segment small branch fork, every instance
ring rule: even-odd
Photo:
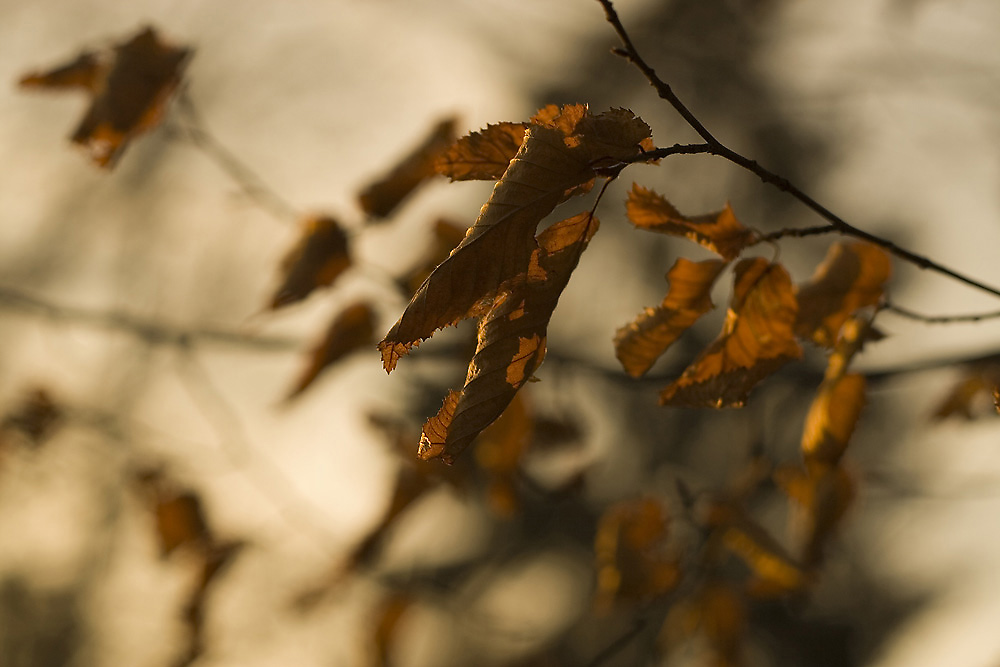
[[[785,230],[782,236],[802,236],[822,233],[835,232],[869,242],[904,260],[921,268],[933,271],[995,296],[1000,296],[1000,288],[991,286],[897,245],[891,241],[853,226],[805,193],[787,179],[766,169],[756,162],[731,149],[718,140],[698,119],[640,55],[620,20],[611,0],[596,0],[602,5],[607,19],[622,42],[622,47],[613,49],[615,54],[627,60],[639,69],[661,98],[670,104],[687,123],[705,142],[700,144],[676,145],[647,152],[633,158],[630,162],[646,161],[679,154],[709,154],[721,157],[756,175],[764,182],[790,195],[831,224],[822,228],[810,228],[809,233],[797,234]]]

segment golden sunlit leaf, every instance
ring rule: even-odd
[[[754,578],[748,586],[748,591],[759,596],[766,597],[801,590],[807,583],[806,575],[802,569],[768,533],[755,523],[747,520],[731,525],[723,530],[721,539],[726,548],[741,559],[753,573]]]
[[[675,340],[700,317],[714,307],[710,298],[711,289],[717,277],[726,266],[726,262],[719,260],[709,260],[697,263],[680,257],[666,276],[670,286],[667,295],[661,305],[655,308],[648,308],[631,323],[618,330],[614,341],[616,354],[627,373],[634,377],[642,376]]]
[[[286,255],[281,263],[282,283],[270,301],[269,308],[276,309],[303,300],[319,287],[331,285],[351,264],[348,236],[335,219],[321,215],[307,218],[303,221],[302,235],[296,244]]]
[[[866,382],[864,376],[857,374],[846,374],[832,380],[824,381],[810,408],[802,438],[801,447],[806,460],[815,460],[830,464],[838,463],[846,448],[865,403]]]
[[[497,124],[489,125],[484,129],[470,134],[460,139],[439,158],[436,164],[437,173],[449,177],[452,181],[473,180],[497,180],[501,178],[520,147],[529,123],[502,122]]]
[[[660,394],[660,404],[693,407],[741,407],[754,386],[789,361],[801,357],[802,351],[793,334],[797,306],[789,274],[781,265],[769,263],[763,258],[745,259],[736,265],[734,291],[722,334],[685,371],[680,377]]]
[[[92,95],[91,105],[72,137],[73,142],[85,147],[96,165],[112,168],[131,139],[156,127],[161,121],[166,105],[180,83],[182,72],[191,53],[189,49],[175,47],[163,42],[152,28],[146,28],[131,39],[114,47],[111,53],[83,53],[71,62],[45,73],[25,75],[20,82],[23,87],[60,89],[81,87]]]
[[[859,242],[834,244],[808,283],[800,286],[797,293],[799,308],[795,329],[798,336],[825,347],[833,347],[844,322],[859,309],[875,305],[881,300],[885,283],[891,275],[891,262],[886,252],[870,244]]]
[[[385,218],[408,196],[427,179],[436,174],[435,165],[438,160],[455,141],[456,118],[448,118],[438,123],[420,145],[404,158],[386,175],[365,187],[359,195],[359,200],[362,210],[373,219]]]
[[[728,204],[720,212],[690,217],[684,216],[663,197],[652,190],[633,184],[626,206],[628,219],[637,227],[649,230],[687,238],[713,251],[728,261],[735,259],[744,248],[757,242],[758,236],[739,222]]]
[[[387,373],[394,369],[399,357],[407,353],[412,346],[429,337],[437,330],[469,317],[485,315],[498,294],[525,280],[533,252],[538,248],[533,235],[539,222],[567,197],[593,182],[597,163],[619,161],[640,151],[639,143],[650,134],[648,126],[629,112],[614,110],[592,117],[583,105],[565,107],[544,125],[532,123],[518,152],[497,184],[474,225],[453,253],[433,271],[417,291],[401,317],[379,345]]]
[[[587,212],[554,224],[539,235],[526,281],[518,284],[513,291],[504,291],[479,322],[477,351],[470,363],[464,388],[461,392],[451,392],[440,412],[425,424],[418,453],[423,460],[439,457],[449,463],[484,429],[498,417],[541,363],[544,356],[547,326],[558,299],[589,240],[597,230],[599,222]]]
[[[310,361],[288,396],[288,400],[295,398],[308,388],[323,371],[349,354],[360,349],[367,349],[374,343],[375,333],[375,314],[367,303],[360,302],[351,305],[338,314],[331,324],[322,341],[315,347],[310,356]]]
[[[598,524],[594,545],[597,575],[596,609],[603,611],[609,610],[617,600],[649,600],[672,590],[679,581],[680,572],[676,559],[666,552],[668,519],[661,504],[652,498],[640,498],[617,503],[604,512]]]

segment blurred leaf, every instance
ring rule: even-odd
[[[788,496],[797,502],[801,510],[798,514],[796,530],[801,536],[803,565],[813,567],[819,564],[825,544],[853,501],[855,493],[854,482],[842,466],[829,465],[820,461],[814,461],[807,464],[805,468],[783,467],[776,470],[774,476],[776,482]]]
[[[781,265],[768,263],[764,258],[744,259],[735,267],[735,285],[723,332],[660,396],[660,404],[695,407],[743,407],[749,393],[756,384],[789,361],[801,357],[802,351],[793,334],[797,305],[788,273]]]
[[[376,620],[371,626],[373,630],[372,642],[375,652],[375,661],[373,667],[391,667],[394,663],[391,659],[391,653],[392,643],[398,629],[401,620],[416,601],[406,592],[398,591],[391,594],[381,602],[376,611]]]
[[[373,219],[385,218],[409,195],[425,181],[436,174],[435,163],[455,141],[456,118],[447,118],[436,125],[422,143],[406,156],[386,175],[365,187],[358,196],[362,210]]]
[[[302,235],[296,244],[284,257],[281,264],[282,282],[268,305],[272,310],[303,300],[319,287],[331,285],[352,263],[347,235],[334,218],[324,216],[315,216],[304,219]]]
[[[799,287],[797,295],[799,306],[798,317],[795,326],[796,335],[825,347],[833,347],[837,341],[838,332],[849,317],[863,307],[875,305],[881,300],[885,283],[891,275],[891,263],[888,255],[882,249],[867,243],[855,242],[851,243],[837,243],[831,246],[827,255],[809,282]]]
[[[439,457],[449,464],[484,429],[497,419],[526,381],[532,376],[544,357],[547,326],[558,299],[579,259],[599,224],[588,212],[553,224],[538,236],[536,249],[532,254],[527,279],[499,295],[479,322],[477,351],[471,361],[463,391],[449,393],[440,411],[425,424],[417,454],[425,460]]]
[[[313,350],[308,364],[286,399],[294,399],[307,389],[323,371],[349,354],[360,349],[369,349],[374,345],[375,331],[375,315],[368,303],[358,302],[347,307],[335,317],[323,339]]]
[[[747,615],[745,601],[741,593],[732,586],[722,581],[708,581],[694,593],[672,607],[667,615],[662,633],[664,642],[670,647],[686,645],[695,638],[702,638],[707,644],[712,653],[712,660],[704,662],[713,667],[733,667],[743,664],[742,649],[747,627]]]
[[[666,275],[670,286],[667,296],[657,308],[648,308],[632,322],[618,330],[614,342],[617,356],[627,373],[634,377],[641,377],[677,338],[704,314],[714,307],[710,298],[711,289],[718,276],[725,267],[727,262],[716,260],[709,260],[697,263],[680,257]]]
[[[64,409],[55,402],[48,390],[41,388],[35,388],[25,393],[18,404],[5,414],[0,425],[0,431],[15,431],[24,435],[30,443],[36,446],[41,444],[53,434],[65,417]]]
[[[637,227],[671,235],[684,237],[715,252],[728,261],[735,259],[744,248],[757,242],[758,236],[739,222],[729,205],[719,212],[690,217],[683,215],[662,196],[634,183],[626,205],[628,219]]]
[[[161,40],[153,28],[149,26],[127,41],[115,46],[110,53],[82,53],[72,61],[46,72],[25,75],[19,82],[25,88],[64,89],[82,88],[91,94],[91,104],[72,137],[73,142],[85,147],[96,164],[108,168],[113,167],[130,141],[137,136],[154,128],[161,122],[167,104],[181,81],[182,72],[191,53],[190,49],[174,47]]]
[[[455,324],[465,318],[484,315],[500,294],[525,281],[533,254],[539,248],[534,237],[536,227],[557,205],[593,182],[599,164],[607,160],[616,161],[637,153],[641,140],[649,136],[649,127],[629,112],[615,109],[592,117],[583,104],[563,107],[560,114],[544,125],[532,123],[519,150],[483,208],[477,221],[456,249],[431,274],[415,294],[401,317],[379,345],[386,371],[391,372],[401,356],[406,354],[412,346],[429,337],[438,329]]]
[[[990,405],[989,399],[994,396],[994,388],[1000,385],[1000,364],[987,362],[966,367],[959,378],[944,397],[938,403],[932,415],[933,420],[940,420],[955,416],[970,420],[988,414],[993,414],[994,410],[989,409]],[[997,404],[994,399],[993,408]]]
[[[180,489],[159,470],[147,470],[137,474],[135,479],[143,493],[155,520],[155,529],[162,557],[166,557],[182,546],[193,547],[200,552],[213,542],[204,514],[201,502],[197,495],[190,491]]]
[[[598,523],[594,545],[597,574],[597,586],[595,606],[599,611],[608,611],[618,600],[647,601],[671,591],[679,581],[680,571],[676,559],[667,552],[668,519],[661,504],[653,498],[639,498],[615,503],[603,513]]]
[[[516,513],[519,503],[515,486],[516,477],[524,454],[530,442],[533,428],[533,421],[526,405],[523,395],[519,393],[514,396],[506,410],[480,435],[475,454],[475,459],[480,468],[487,473],[488,480],[486,492],[488,505],[495,515],[504,518],[510,518]]]
[[[490,125],[484,129],[461,138],[446,151],[436,162],[436,173],[449,177],[452,181],[473,180],[500,180],[522,143],[529,123],[502,122]]]

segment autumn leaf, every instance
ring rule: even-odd
[[[653,498],[638,498],[617,503],[603,513],[597,527],[594,546],[597,574],[597,586],[595,606],[599,611],[608,611],[617,600],[649,600],[672,590],[679,581],[680,571],[676,559],[667,552],[668,520],[660,503]]]
[[[802,563],[808,568],[819,565],[825,544],[851,505],[855,495],[855,484],[849,473],[841,466],[814,460],[802,468],[789,466],[779,468],[775,471],[774,478],[778,486],[797,503],[800,510],[793,519],[801,543]]]
[[[598,220],[589,213],[584,213],[554,224],[539,235],[526,281],[498,297],[479,323],[477,349],[470,363],[464,389],[450,392],[438,414],[428,420],[423,429],[418,455],[424,460],[439,457],[449,464],[484,429],[497,419],[523,385],[543,361],[547,326],[558,299],[589,240],[597,230]]]
[[[799,287],[797,294],[799,309],[795,330],[800,338],[811,340],[821,346],[832,347],[836,344],[838,333],[846,320],[859,309],[877,304],[881,299],[885,283],[891,275],[891,263],[889,257],[882,249],[867,243],[856,242],[852,243],[837,243],[831,246],[825,259],[820,265],[809,282]]]
[[[435,222],[433,230],[433,241],[425,260],[421,261],[419,265],[399,280],[400,285],[410,295],[414,294],[438,264],[444,261],[455,248],[459,245],[469,228],[444,219],[440,219]]]
[[[684,237],[709,249],[729,261],[735,259],[744,248],[757,242],[758,236],[739,222],[729,205],[719,212],[691,217],[682,214],[662,196],[634,183],[626,204],[627,218],[637,227],[671,235]]]
[[[0,422],[0,432],[16,431],[24,436],[32,445],[37,446],[41,444],[53,434],[65,417],[65,409],[56,402],[49,391],[43,388],[35,388],[25,393],[17,404],[5,414]]]
[[[368,349],[374,342],[375,315],[368,303],[360,302],[347,307],[335,317],[322,341],[313,350],[308,364],[286,399],[294,399],[307,389],[323,371],[349,354],[363,348]]]
[[[301,301],[311,294],[318,287],[331,285],[351,264],[348,236],[338,222],[331,217],[319,215],[306,218],[302,225],[302,233],[297,243],[284,257],[281,264],[281,284],[271,299],[269,305],[272,310]]]
[[[448,118],[438,123],[420,145],[407,155],[387,174],[365,187],[359,195],[359,202],[363,211],[374,219],[385,218],[408,196],[425,181],[436,174],[436,162],[455,141],[456,118]]]
[[[770,597],[800,590],[807,584],[807,578],[801,566],[762,528],[748,519],[740,523],[729,525],[722,531],[721,540],[724,546],[743,561],[754,575],[747,587],[748,592],[759,597]]]
[[[480,469],[484,471],[488,478],[486,493],[487,505],[497,517],[510,518],[516,513],[519,503],[515,486],[515,482],[522,458],[531,440],[533,428],[533,422],[522,393],[517,393],[498,419],[481,433],[475,453],[475,459]]]
[[[801,357],[802,351],[793,334],[797,306],[790,277],[783,267],[760,258],[744,259],[736,266],[734,291],[721,336],[702,352],[677,380],[663,390],[660,396],[660,404],[693,407],[741,407],[754,386],[789,361]]]
[[[711,289],[716,279],[726,265],[725,261],[711,260],[696,263],[680,257],[667,274],[670,290],[661,305],[655,308],[648,308],[631,323],[618,330],[614,341],[616,354],[627,373],[634,377],[641,377],[666,350],[685,331],[700,317],[714,307],[710,298]]]
[[[435,165],[436,173],[449,177],[452,181],[475,180],[498,180],[502,177],[510,162],[518,152],[529,124],[525,123],[502,122],[489,125],[484,129],[461,138],[439,157]]]
[[[705,583],[692,594],[671,607],[664,622],[663,635],[669,646],[679,646],[691,641],[695,637],[702,637],[714,654],[711,661],[706,663],[716,667],[729,667],[743,664],[741,657],[743,643],[747,628],[747,612],[744,596],[733,586],[723,581],[711,580]]]
[[[161,40],[153,28],[146,28],[129,40],[114,47],[111,53],[82,53],[72,61],[47,72],[27,74],[20,81],[21,86],[28,88],[59,89],[81,88],[91,93],[91,104],[72,136],[72,141],[86,148],[95,164],[108,168],[113,167],[130,141],[137,136],[159,126],[167,104],[180,83],[183,70],[191,53],[190,49],[174,47]]]
[[[959,378],[938,402],[931,419],[940,420],[956,416],[970,421],[980,415],[994,414],[994,410],[990,409],[990,400],[994,395],[994,390],[1000,383],[1000,365],[995,360],[979,363],[965,368]],[[994,398],[993,407],[996,403]]]
[[[401,317],[379,345],[387,373],[394,369],[399,357],[407,353],[412,346],[429,337],[438,329],[455,324],[463,319],[485,314],[498,294],[525,278],[533,252],[538,248],[534,236],[538,223],[567,197],[577,193],[593,182],[600,164],[617,161],[640,152],[640,142],[650,134],[648,126],[629,112],[615,109],[592,117],[583,105],[564,106],[561,114],[542,124],[531,124],[518,152],[497,184],[474,225],[453,253],[436,268],[416,292]]]

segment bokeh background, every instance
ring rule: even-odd
[[[433,352],[437,338],[387,378],[374,350],[345,359],[293,404],[282,400],[330,317],[358,297],[379,303],[379,332],[396,320],[406,301],[387,284],[429,244],[428,224],[442,215],[471,225],[490,185],[430,183],[384,225],[364,228],[356,193],[400,158],[439,119],[456,114],[463,132],[500,120],[522,120],[546,103],[587,102],[594,111],[626,106],[648,121],[659,146],[695,139],[636,72],[608,51],[616,42],[598,4],[581,0],[257,2],[1,0],[0,10],[0,227],[0,406],[14,407],[32,388],[45,388],[64,410],[58,431],[40,447],[9,440],[0,453],[0,666],[174,665],[185,635],[181,609],[196,575],[183,551],[161,558],[148,505],[132,483],[136,469],[159,468],[199,495],[215,535],[246,544],[212,589],[206,608],[204,666],[373,665],[373,610],[395,582],[434,569],[392,640],[393,665],[509,664],[544,648],[585,614],[593,587],[591,559],[572,527],[582,519],[562,505],[512,531],[472,495],[443,490],[424,497],[395,527],[375,569],[332,584],[330,576],[384,513],[401,460],[369,422],[372,411],[427,417],[464,372],[463,364]],[[853,223],[992,284],[1000,284],[1000,125],[1000,7],[989,0],[850,0],[828,4],[767,0],[621,0],[618,8],[640,51],[722,141],[791,179]],[[874,375],[869,405],[849,454],[860,492],[808,602],[757,619],[765,630],[747,650],[750,664],[999,665],[1000,457],[995,420],[929,420],[961,369],[950,362],[993,354],[1000,328],[990,322],[931,327],[886,313],[878,319],[887,339],[868,348],[858,363]],[[822,361],[818,356],[763,386],[748,410],[707,415],[656,408],[656,390],[716,332],[711,320],[657,365],[652,381],[632,382],[618,371],[610,341],[615,329],[663,297],[663,273],[686,246],[633,231],[623,218],[624,191],[634,179],[667,195],[684,212],[715,210],[728,199],[745,223],[766,230],[819,222],[798,204],[720,160],[697,156],[629,170],[601,204],[602,227],[552,319],[549,358],[530,390],[537,411],[575,419],[583,443],[567,454],[535,463],[534,479],[581,478],[579,510],[640,493],[674,494],[678,476],[695,488],[717,488],[759,446],[776,459],[792,456]],[[82,96],[21,91],[15,85],[22,74],[126,37],[145,24],[196,50],[187,72],[188,93],[210,134],[298,213],[325,212],[356,230],[357,264],[334,287],[280,313],[264,313],[281,258],[299,232],[294,220],[264,208],[209,155],[183,139],[175,117],[131,146],[114,172],[97,170],[66,140],[84,106]],[[930,315],[996,310],[996,299],[896,261],[892,300]],[[823,257],[828,239],[788,240],[780,258],[801,281]],[[632,626],[620,618],[602,630],[575,628],[579,665]],[[655,664],[650,630],[604,664]],[[325,586],[332,592],[305,612],[294,603],[303,591]]]

